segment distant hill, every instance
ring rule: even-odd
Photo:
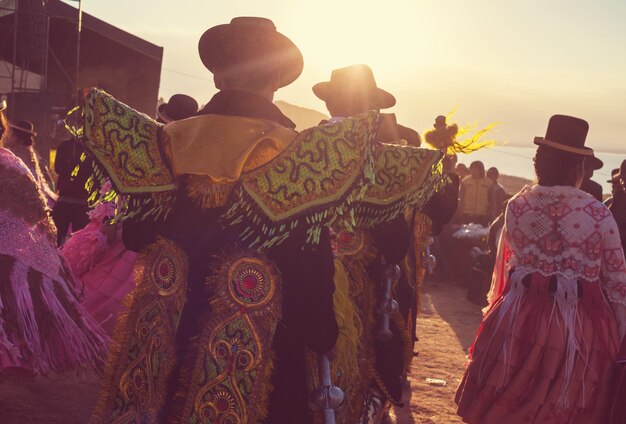
[[[318,111],[294,105],[284,101],[278,101],[274,102],[279,109],[296,124],[296,128],[298,131],[318,125],[321,120],[328,119],[328,116]]]

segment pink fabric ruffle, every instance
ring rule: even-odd
[[[101,232],[102,225],[101,221],[93,220],[85,228],[73,234],[71,238],[61,249],[62,254],[70,264],[71,268],[82,282],[84,287],[84,297],[82,305],[93,318],[98,321],[106,332],[111,335],[113,331],[118,314],[123,310],[123,300],[134,287],[133,270],[137,254],[124,248],[120,231],[118,231],[113,244],[109,244],[106,235]]]
[[[123,300],[134,287],[134,278],[133,270],[137,254],[126,249],[120,240],[108,248],[96,265],[88,272],[84,274],[81,278],[85,288],[85,295],[83,306],[101,325],[108,334],[112,335],[118,314],[123,310]]]
[[[471,350],[471,358],[456,395],[458,411],[464,422],[481,424],[502,423],[572,423],[599,424],[605,421],[611,367],[617,355],[617,325],[609,307],[603,299],[598,283],[584,283],[581,299],[574,300],[570,310],[575,316],[574,324],[565,317],[550,289],[550,278],[534,273],[525,283],[526,287],[517,297],[507,291],[496,301],[484,320]]]

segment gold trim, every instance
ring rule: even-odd
[[[542,137],[534,137],[534,143],[539,145],[543,145],[567,152],[581,155],[586,156],[593,156],[593,150],[584,148],[577,148],[565,145],[555,142],[546,139]]]

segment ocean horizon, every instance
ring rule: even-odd
[[[501,174],[520,177],[532,180],[535,179],[533,163],[533,159],[536,148],[535,146],[527,147],[503,145],[496,145],[496,146],[479,150],[470,154],[459,154],[458,163],[463,163],[468,166],[471,162],[479,160],[483,162],[486,169],[492,167],[496,167]],[[618,168],[623,160],[626,159],[626,153],[619,153],[607,151],[596,151],[595,155],[604,162],[604,166],[600,170],[595,171],[592,179],[602,185],[604,194],[610,194],[611,190],[611,184],[606,181],[610,178],[612,168]]]

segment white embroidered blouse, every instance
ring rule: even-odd
[[[509,250],[506,269],[524,270],[530,272],[539,272],[545,275],[560,275],[568,279],[582,280],[591,283],[599,283],[611,303],[626,305],[626,265],[616,222],[607,207],[590,195],[574,187],[566,186],[549,187],[536,185],[531,187],[526,187],[510,201],[506,211],[505,222],[505,240]]]

